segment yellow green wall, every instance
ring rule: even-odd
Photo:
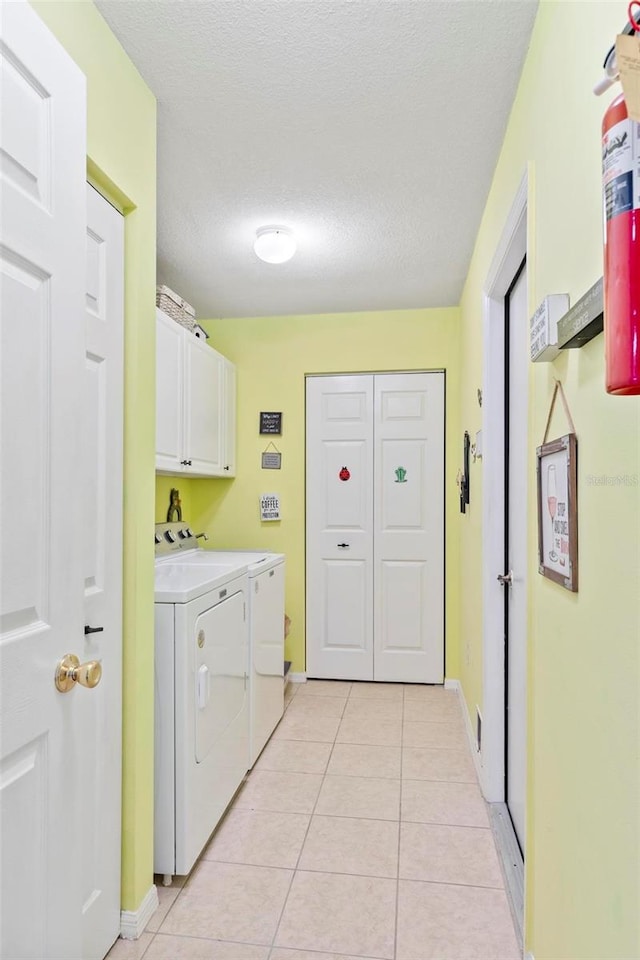
[[[194,519],[191,495],[192,486],[196,481],[177,476],[178,477],[160,475],[156,475],[155,522],[167,522],[167,513],[170,501],[170,493],[172,488],[177,488],[180,493],[181,506],[183,519],[186,521]]]
[[[640,398],[607,397],[604,388],[603,336],[579,350],[567,351],[553,364],[534,364],[530,379],[529,598],[529,721],[526,944],[537,960],[629,960],[640,956],[639,731],[640,568],[638,547],[640,536]],[[529,305],[532,310],[546,294],[567,292],[575,302],[602,274],[600,156],[600,122],[612,94],[596,100],[590,90],[600,75],[604,54],[625,21],[626,4],[609,2],[571,3],[542,1],[481,226],[461,304],[461,421],[475,429],[481,424],[475,393],[482,376],[482,289],[509,210],[529,162]],[[573,595],[537,574],[533,451],[543,436],[554,376],[563,380],[579,441],[579,594]],[[460,526],[460,552],[465,585],[475,583],[461,608],[461,678],[470,709],[482,701],[481,591],[482,518],[476,510]],[[630,485],[594,485],[588,476],[631,477]],[[568,430],[561,414],[554,419],[553,437]]]
[[[216,320],[204,322],[214,346],[238,365],[237,479],[175,481],[190,509],[190,520],[211,535],[209,546],[272,548],[287,555],[286,608],[293,622],[286,650],[296,672],[305,670],[304,626],[305,502],[305,374],[423,369],[447,369],[447,649],[446,676],[458,676],[458,587],[457,524],[459,515],[455,477],[463,455],[458,416],[459,381],[457,375],[458,339],[458,309],[356,313],[337,315]],[[283,435],[272,439],[282,453],[282,471],[262,471],[259,459],[269,440],[257,432],[260,410],[283,411]],[[280,493],[282,521],[261,523],[259,519],[259,495],[264,492]],[[171,481],[159,477],[157,517],[164,519]]]
[[[32,2],[33,6],[86,76],[88,100],[88,170],[92,180],[113,200],[117,201],[125,212],[125,395],[124,500],[123,752],[123,836],[122,909],[135,911],[153,882],[153,544],[152,540],[154,481],[155,368],[153,344],[155,339],[156,101],[91,0]]]

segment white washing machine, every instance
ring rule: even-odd
[[[187,875],[244,778],[250,763],[249,634],[248,610],[249,596],[248,564],[238,558],[225,562],[190,563],[188,554],[195,552],[197,540],[182,524],[169,523],[156,526],[155,615],[155,779],[154,872],[164,875],[167,884],[173,874]]]
[[[284,636],[285,558],[283,554],[253,551],[189,550],[184,553],[184,563],[196,565],[205,565],[212,562],[224,564],[242,564],[247,566],[249,581],[249,645],[250,725],[250,767],[254,764],[281,718],[284,710]]]
[[[248,565],[249,588],[250,654],[250,687],[251,719],[250,742],[251,766],[255,763],[284,712],[284,626],[285,604],[285,555],[255,551],[240,552],[204,550],[204,556],[215,556],[220,562],[233,561],[233,557]]]

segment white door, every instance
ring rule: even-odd
[[[375,612],[374,619],[374,680],[440,683],[444,680],[444,373],[375,375],[374,562]]]
[[[186,361],[185,374],[186,383],[185,400],[185,453],[188,473],[223,474],[223,440],[224,424],[222,416],[223,357],[204,342],[188,333],[184,334],[184,345]]]
[[[505,695],[506,699],[506,801],[521,850],[525,854],[526,747],[527,560],[527,491],[528,487],[527,412],[529,361],[528,349],[527,272],[524,263],[505,299],[505,341],[508,358],[508,389],[506,395],[506,456],[508,464],[507,514],[505,559],[506,571],[512,571],[512,583],[505,590],[507,636],[505,645],[506,661]]]
[[[234,363],[223,357],[223,372],[224,376],[223,397],[223,405],[225,420],[224,424],[223,463],[223,471],[225,476],[234,477],[236,470],[236,369]]]
[[[82,847],[83,889],[83,958],[103,958],[120,931],[120,895],[122,655],[122,521],[123,431],[123,344],[124,218],[91,187],[87,186],[87,247],[85,396],[83,406],[85,418],[81,466],[85,473],[84,521],[84,622],[85,632],[83,649],[75,649],[81,660],[101,660],[103,671],[101,682],[94,691],[77,691],[77,721],[86,739],[87,755],[96,759],[94,763],[83,761],[81,822],[84,839]]]
[[[440,373],[309,377],[307,381],[307,674],[316,677],[437,683],[443,680],[444,491],[444,376]]]
[[[77,688],[63,695],[53,685],[57,662],[67,653],[83,654],[84,585],[82,464],[84,455],[83,414],[85,380],[84,269],[86,250],[86,106],[84,77],[26,2],[3,3],[0,48],[2,99],[0,185],[2,195],[1,296],[1,403],[0,660],[1,727],[0,736],[1,857],[0,890],[0,954],[5,960],[56,958],[71,960],[82,956],[83,846],[88,840],[82,805],[87,768],[97,762],[83,728],[83,703],[97,691]],[[89,840],[101,825],[92,823]]]
[[[307,458],[306,479],[307,501],[307,612],[306,616],[307,674],[312,677],[372,680],[373,673],[373,376],[308,377],[307,382]]]
[[[176,322],[161,311],[156,310],[156,470],[177,473],[183,470],[184,450],[183,411],[184,395],[184,330]]]

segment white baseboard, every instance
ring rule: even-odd
[[[136,911],[121,911],[121,921],[120,934],[121,938],[128,940],[137,940],[145,930],[147,924],[159,906],[159,900],[156,886],[152,885],[139,907]]]
[[[459,680],[455,679],[445,680],[445,689],[456,691],[459,698],[468,739],[471,752],[479,782],[482,790],[482,758],[480,753],[477,749],[476,736],[471,719],[469,715],[465,698],[463,694],[461,685]]]
[[[295,683],[304,683],[308,680],[305,672],[300,673],[296,673],[289,671],[288,675],[290,682]]]

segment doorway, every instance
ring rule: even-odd
[[[315,376],[307,377],[307,583],[307,675],[315,678],[434,683],[442,683],[444,671],[444,372]]]
[[[527,492],[527,383],[526,379],[528,360],[527,273],[525,257],[519,266],[505,297],[504,308],[505,378],[504,403],[505,520],[504,527],[504,621],[505,681],[504,685],[505,737],[505,801],[521,853],[525,852],[526,748],[526,680],[527,588],[526,568],[527,520],[526,500]]]
[[[522,935],[524,919],[524,851],[526,847],[526,781],[527,759],[526,719],[527,701],[527,616],[528,390],[529,375],[527,269],[527,212],[528,178],[525,174],[515,198],[485,282],[483,321],[483,473],[483,729],[481,759],[481,786],[490,811],[503,864],[516,925]]]

